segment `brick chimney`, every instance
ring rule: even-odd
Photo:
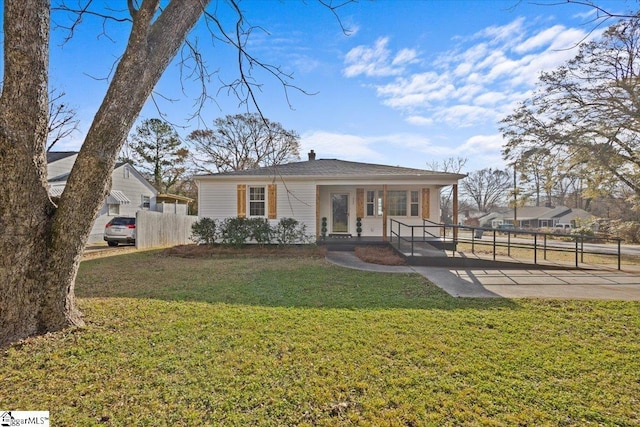
[[[310,152],[308,154],[308,160],[311,161],[316,160],[316,152],[315,154],[314,150],[310,150]]]

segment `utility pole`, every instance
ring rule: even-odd
[[[514,162],[513,167],[514,195],[514,218],[513,222],[514,228],[518,228],[517,213],[517,179],[516,162]]]

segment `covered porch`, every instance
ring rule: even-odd
[[[356,241],[363,245],[382,244],[389,241],[392,233],[391,228],[392,220],[416,226],[422,226],[427,222],[434,224],[440,223],[440,190],[451,184],[453,191],[453,223],[458,224],[458,183],[419,183],[406,181],[389,184],[357,183],[346,185],[316,185],[315,237],[318,243],[326,242],[332,245],[354,245]]]

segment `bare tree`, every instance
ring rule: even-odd
[[[563,167],[565,171],[587,171],[579,177],[584,181],[589,193],[595,195],[620,183],[636,194],[636,199],[640,201],[640,120],[637,113],[640,109],[640,74],[638,64],[640,53],[640,16],[635,16],[618,23],[608,29],[600,40],[587,43],[581,46],[575,58],[556,70],[541,75],[538,89],[532,97],[521,104],[514,113],[502,120],[501,131],[507,142],[503,152],[504,158],[515,162],[526,161],[526,153],[534,152],[554,156],[561,152],[564,156]]]
[[[428,162],[427,165],[431,170],[452,173],[460,173],[466,164],[468,159],[460,157],[451,157],[446,159],[441,163],[437,161]],[[440,192],[441,222],[446,223],[451,223],[453,216],[453,190],[452,186],[444,187]]]
[[[512,180],[512,174],[504,170],[487,168],[472,172],[461,182],[461,193],[467,198],[473,201],[475,207],[481,212],[489,212],[500,204],[505,202],[511,188]]]
[[[51,5],[48,0],[4,0],[4,74],[0,106],[0,176],[5,178],[0,200],[0,345],[32,335],[59,330],[67,326],[83,324],[82,316],[76,305],[74,287],[78,266],[95,217],[110,189],[110,177],[118,154],[135,120],[170,61],[175,57],[190,30],[204,14],[211,24],[219,22],[216,13],[207,11],[209,0],[170,0],[160,5],[160,0],[128,0],[126,14],[121,20],[130,30],[126,47],[113,71],[106,94],[94,118],[57,205],[49,197],[46,182],[47,167],[45,151],[48,126],[48,66]],[[240,79],[234,87],[248,99],[253,99],[253,88],[247,62],[256,68],[260,65],[245,49],[249,29],[245,26],[243,13],[235,0],[226,0],[236,17],[234,37],[245,37],[241,43],[230,42],[239,52]],[[69,34],[91,13],[92,2],[88,1],[74,10],[60,1],[56,6],[77,16],[68,26]],[[102,19],[115,19],[112,15]],[[271,71],[278,77],[277,69]]]
[[[49,92],[49,116],[47,134],[47,151],[51,151],[55,144],[71,135],[78,130],[79,120],[77,119],[75,109],[62,102],[65,92],[54,89]]]
[[[299,159],[300,137],[294,130],[287,130],[279,123],[271,121],[256,114],[247,114],[228,115],[223,118],[216,119],[214,123],[215,129],[200,130],[192,131],[188,138],[193,147],[193,162],[200,171],[210,173],[249,169],[265,166],[272,166]]]

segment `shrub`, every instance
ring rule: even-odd
[[[612,221],[609,228],[610,233],[624,240],[629,243],[640,243],[640,222],[632,221]]]
[[[266,218],[252,218],[247,221],[247,225],[250,230],[251,238],[255,240],[259,245],[262,245],[271,243],[271,238],[274,232],[274,231],[269,222]]]
[[[306,234],[306,225],[300,223],[293,218],[282,218],[275,227],[275,236],[279,245],[290,245],[296,243],[303,243],[307,242],[308,238]]]
[[[223,244],[238,247],[242,247],[252,235],[252,231],[247,218],[241,217],[232,217],[230,218],[225,218],[220,225],[220,233]]]
[[[192,225],[192,229],[191,240],[197,244],[201,244],[210,245],[214,244],[217,238],[217,225],[215,220],[210,218],[203,218],[196,222]]]
[[[593,237],[595,236],[595,233],[593,229],[588,226],[581,226],[581,227],[571,230],[571,234],[574,235]]]

